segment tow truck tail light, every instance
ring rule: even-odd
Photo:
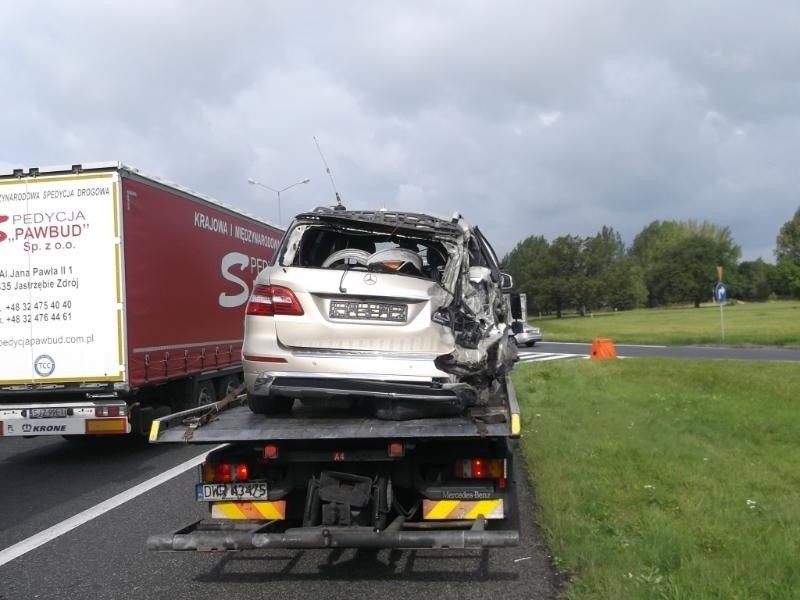
[[[464,479],[506,479],[506,459],[489,459],[475,458],[456,461],[454,471],[454,477]]]
[[[243,463],[231,464],[227,463],[217,464],[205,463],[202,467],[202,471],[201,475],[203,483],[225,483],[241,481],[246,481],[250,478],[249,466]]]
[[[266,459],[275,459],[279,456],[278,447],[272,444],[268,444],[264,446],[263,453],[263,457]]]
[[[388,447],[388,456],[393,457],[403,457],[405,454],[405,448],[402,442],[395,442],[390,443]]]
[[[96,406],[94,410],[95,414],[95,417],[114,417],[125,416],[126,411],[118,406]]]
[[[272,285],[256,285],[247,304],[246,315],[267,316],[283,315],[298,316],[305,314],[302,307],[293,292],[288,288],[282,286]]]

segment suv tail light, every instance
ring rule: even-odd
[[[282,286],[272,285],[256,285],[251,295],[247,305],[246,314],[251,315],[264,316],[287,315],[299,316],[304,314],[302,307],[293,292],[288,288]]]

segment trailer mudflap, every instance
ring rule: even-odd
[[[291,528],[281,532],[265,532],[273,523],[214,522],[198,521],[171,534],[152,535],[147,540],[147,549],[157,551],[234,551],[277,548],[290,549],[375,548],[410,549],[458,549],[515,546],[519,544],[519,532],[515,530],[486,530],[486,519],[480,517],[474,520],[441,522],[408,522],[400,515],[385,529],[377,531],[371,527],[358,526],[338,527],[319,526]]]

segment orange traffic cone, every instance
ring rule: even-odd
[[[592,345],[590,359],[615,359],[617,356],[615,348],[612,341],[609,339],[595,339]]]

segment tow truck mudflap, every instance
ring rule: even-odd
[[[172,534],[151,535],[146,541],[147,549],[157,551],[231,551],[278,548],[287,549],[375,548],[416,549],[479,548],[513,546],[519,545],[519,532],[515,530],[485,530],[486,520],[481,517],[473,521],[408,523],[399,517],[384,530],[376,531],[372,528],[363,526],[335,527],[321,526],[292,528],[280,533],[269,533],[262,531],[267,525],[255,526],[242,523],[212,523],[198,521]]]

